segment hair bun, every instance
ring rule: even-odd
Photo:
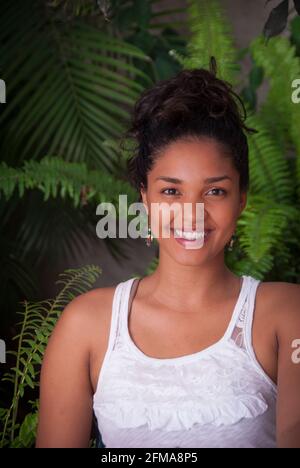
[[[187,135],[200,137],[208,136],[222,143],[232,155],[237,169],[242,174],[241,187],[246,187],[248,183],[248,152],[247,139],[244,132],[256,132],[245,125],[246,111],[241,99],[233,90],[231,85],[222,79],[217,78],[217,69],[215,57],[210,57],[210,70],[202,69],[185,69],[169,79],[159,81],[152,87],[143,91],[133,109],[131,125],[126,133],[125,137],[133,138],[137,143],[134,154],[128,164],[129,178],[139,190],[141,181],[145,187],[147,183],[146,175],[152,165],[154,157],[168,144]]]

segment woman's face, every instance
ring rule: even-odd
[[[179,140],[169,145],[156,160],[147,177],[148,186],[146,191],[141,190],[142,199],[148,213],[152,232],[159,243],[160,251],[164,250],[174,259],[181,263],[188,265],[195,265],[219,254],[230,240],[235,230],[237,219],[246,204],[246,193],[239,193],[239,174],[234,167],[231,159],[222,152],[222,148],[216,141],[206,138],[199,140]],[[178,219],[183,223],[188,217],[191,223],[190,227],[181,226],[181,231],[194,231],[204,225],[204,231],[210,230],[207,237],[194,241],[182,241],[176,238],[180,233],[174,234],[173,228],[176,228]],[[151,212],[154,203],[159,207],[162,202],[167,209],[160,209],[158,219]],[[203,203],[202,217],[196,216],[196,203]],[[173,212],[168,207],[173,203],[177,203],[182,210]],[[205,179],[225,177],[224,179],[212,182]],[[188,203],[190,208],[189,212],[184,209],[184,203]],[[170,228],[170,234],[167,238],[163,233],[167,233]],[[164,211],[169,211],[170,215],[163,215]],[[168,177],[177,180],[167,181]]]

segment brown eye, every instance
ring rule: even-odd
[[[218,188],[214,188],[209,191],[219,191],[220,192],[221,190],[222,194],[220,195],[226,194],[226,191],[223,189]]]
[[[168,189],[164,189],[160,192],[165,194],[168,195],[176,195],[173,193],[166,193],[166,191],[175,191],[175,193],[177,189],[173,188],[166,188]]]

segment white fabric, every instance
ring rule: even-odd
[[[258,363],[252,345],[251,333],[256,292],[259,281],[251,276],[243,275],[241,290],[225,334],[218,342],[199,352],[175,358],[163,359],[149,357],[137,347],[131,338],[128,329],[128,309],[130,292],[136,278],[131,278],[118,284],[114,293],[109,341],[99,377],[93,403],[94,411],[105,448],[144,447],[150,448],[169,447],[195,448],[206,447],[257,447],[276,448],[275,425],[275,412],[277,388]]]

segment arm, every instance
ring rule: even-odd
[[[280,310],[278,315],[277,336],[279,348],[278,361],[278,389],[277,412],[277,444],[279,448],[300,448],[300,345],[300,285],[286,283],[279,302]]]
[[[40,403],[38,429],[36,445],[37,448],[50,447],[88,447],[90,438],[92,419],[92,389],[89,375],[89,334],[86,330],[90,329],[87,323],[89,318],[89,293],[85,293],[72,300],[64,310],[54,329],[47,346],[42,365],[40,387]]]

